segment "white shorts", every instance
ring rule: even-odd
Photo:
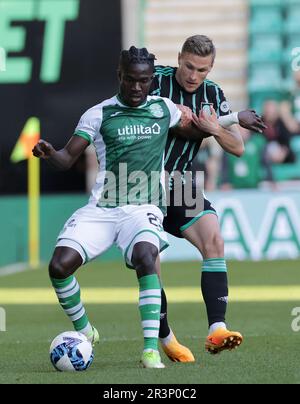
[[[146,241],[156,246],[159,252],[160,252],[169,246],[167,236],[162,227],[163,215],[160,209],[154,205],[129,205],[113,208],[104,208],[98,207],[92,204],[89,204],[78,210],[68,219],[58,237],[56,247],[70,247],[76,250],[81,256],[83,260],[83,264],[99,256],[115,243],[121,250],[125,259],[127,266],[133,268],[131,260],[134,245],[138,242]]]

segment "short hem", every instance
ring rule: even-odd
[[[58,239],[55,247],[66,247],[71,248],[78,252],[82,259],[82,265],[86,264],[89,260],[88,256],[85,250],[80,243],[73,239],[63,237],[59,239]],[[65,243],[64,244],[64,239],[67,242]]]
[[[189,228],[192,225],[198,220],[202,217],[206,215],[207,214],[213,214],[217,216],[217,213],[213,210],[207,210],[200,213],[195,217],[192,219],[187,223],[179,228],[180,231],[182,232]]]
[[[161,238],[158,234],[149,229],[145,229],[147,230],[143,230],[135,234],[134,236],[127,247],[126,248],[123,256],[124,256],[126,266],[131,269],[136,269],[132,266],[131,261],[131,259],[129,263],[127,259],[127,255],[132,244],[137,236],[138,236],[142,233],[146,232],[151,233],[157,237],[159,241],[159,245],[158,252],[159,253],[165,250],[169,245],[169,243]]]

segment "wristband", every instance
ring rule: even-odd
[[[219,117],[218,120],[219,124],[224,128],[230,127],[230,126],[234,124],[238,124],[239,122],[238,116],[238,112],[233,112],[233,113]]]

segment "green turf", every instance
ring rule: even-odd
[[[58,305],[4,305],[7,318],[7,332],[0,332],[0,383],[97,383],[154,384],[243,383],[300,383],[299,348],[299,332],[293,332],[291,328],[292,317],[291,312],[293,307],[300,306],[300,301],[276,302],[276,295],[273,302],[236,302],[229,304],[227,316],[230,327],[243,333],[245,341],[239,349],[233,352],[225,352],[217,356],[212,356],[204,352],[204,341],[207,329],[204,304],[191,303],[169,304],[169,319],[178,338],[183,343],[191,348],[197,360],[194,364],[172,363],[162,355],[166,369],[145,370],[139,367],[138,363],[142,347],[142,335],[137,304],[111,304],[87,305],[88,314],[101,333],[101,344],[96,347],[94,363],[88,371],[80,373],[59,373],[52,368],[48,356],[49,343],[58,333],[73,328]],[[230,285],[253,285],[294,285],[299,285],[300,277],[300,261],[278,261],[280,262],[230,263]],[[119,263],[104,263],[94,262],[80,271],[78,277],[81,286],[104,287],[136,286],[135,275]],[[200,283],[198,263],[175,263],[163,265],[163,277],[166,290],[170,286],[194,286]],[[45,287],[50,285],[45,268],[43,270],[31,271],[0,278],[0,307],[1,303],[1,288]]]

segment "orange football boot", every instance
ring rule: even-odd
[[[180,344],[177,340],[175,336],[173,334],[171,341],[166,344],[161,343],[163,349],[165,353],[169,358],[171,361],[178,362],[195,362],[195,360],[194,356],[190,350],[186,347]]]
[[[224,328],[218,328],[210,334],[206,339],[205,348],[209,353],[213,354],[217,354],[224,350],[231,350],[237,348],[243,341],[243,336],[238,332],[230,331]]]

